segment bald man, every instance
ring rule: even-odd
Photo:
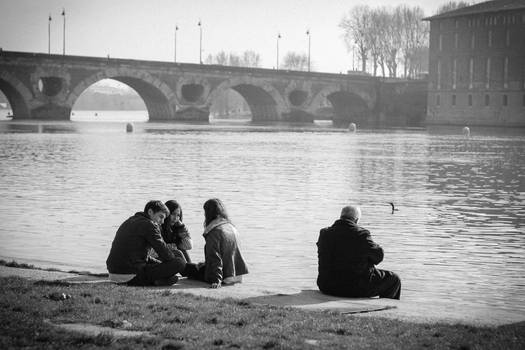
[[[383,249],[373,241],[369,231],[357,225],[361,217],[361,209],[356,206],[350,205],[344,207],[341,212],[340,219],[336,220],[332,226],[321,229],[317,244],[318,250],[318,273],[317,284],[321,292],[331,295],[345,297],[370,297],[377,296],[384,298],[400,299],[401,285],[399,277],[393,272],[378,269],[374,266],[383,261]]]

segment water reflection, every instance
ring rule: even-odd
[[[125,134],[125,123],[58,123],[60,132],[49,131],[55,126],[45,123],[45,132],[37,132],[38,123],[24,123],[31,132],[20,132],[0,122],[0,192],[0,216],[7,219],[0,224],[0,256],[28,260],[39,265],[64,266],[93,271],[104,271],[104,262],[115,231],[119,224],[151,198],[177,198],[184,208],[186,223],[195,240],[194,260],[203,259],[202,203],[210,197],[222,198],[242,235],[241,241],[251,272],[245,283],[314,289],[317,266],[315,242],[320,228],[329,225],[336,219],[342,205],[350,201],[362,205],[363,223],[386,250],[385,260],[380,266],[397,272],[403,277],[404,299],[449,299],[467,303],[482,303],[525,312],[521,297],[525,291],[525,278],[521,275],[525,264],[525,240],[522,227],[525,207],[525,138],[514,135],[474,136],[467,140],[460,135],[432,131],[360,132],[353,134],[323,126],[280,127],[218,124],[200,125],[155,123],[136,124],[135,133]],[[394,202],[399,210],[392,214],[389,202]]]

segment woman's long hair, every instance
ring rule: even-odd
[[[169,213],[164,222],[162,226],[162,232],[164,240],[166,240],[169,235],[171,234],[172,230],[172,228],[170,224],[170,216],[175,210],[179,208],[180,210],[180,220],[182,223],[183,219],[182,209],[179,203],[175,200],[168,200],[165,204],[169,211]]]
[[[230,221],[225,207],[223,203],[218,198],[214,198],[206,201],[203,206],[204,210],[205,218],[205,225],[207,226],[211,222],[217,218],[220,217],[224,219]]]
[[[179,203],[175,200],[167,200],[169,201],[165,202],[166,207],[169,209],[170,214],[174,212],[176,209],[180,208],[180,219],[181,223],[183,220],[183,216],[182,209]]]

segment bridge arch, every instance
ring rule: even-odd
[[[320,106],[322,101],[326,99],[331,103],[334,112],[333,119],[334,124],[339,125],[349,124],[351,122],[356,122],[360,124],[366,124],[375,107],[377,100],[376,92],[370,92],[365,89],[353,86],[330,85],[325,87],[313,97],[311,105],[313,109],[316,106]]]
[[[33,96],[28,88],[19,80],[7,72],[3,71],[0,71],[0,89],[6,97],[12,109],[13,119],[27,119],[31,118],[29,107],[27,102],[31,100]]]
[[[89,87],[100,80],[107,79],[112,79],[128,85],[135,90],[145,103],[149,116],[149,120],[171,120],[175,118],[176,106],[176,98],[175,94],[170,87],[159,79],[145,72],[124,68],[108,68],[90,76],[82,80],[73,87],[67,97],[66,103],[71,109],[80,95]]]
[[[277,89],[265,81],[249,77],[236,77],[224,81],[214,88],[208,96],[206,103],[209,107],[217,97],[229,89],[232,89],[240,94],[245,100],[250,108],[252,115],[252,121],[274,121],[281,120],[283,113],[287,113],[287,104]]]

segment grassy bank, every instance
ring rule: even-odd
[[[129,348],[164,349],[235,348],[284,349],[325,348],[360,348],[417,349],[431,348],[458,349],[525,349],[525,323],[495,328],[482,328],[434,324],[424,325],[378,318],[363,318],[330,312],[309,312],[288,308],[261,306],[237,300],[217,300],[183,294],[173,294],[166,290],[150,288],[135,288],[106,284],[80,284],[71,285],[62,282],[30,281],[20,278],[0,278],[0,302],[1,316],[0,348],[66,349],[71,348],[108,348],[112,349]],[[150,334],[136,338],[117,338],[110,332],[90,336],[62,330],[54,325],[61,323],[86,323],[109,327],[148,332]],[[55,301],[52,297],[63,293],[69,298]]]

